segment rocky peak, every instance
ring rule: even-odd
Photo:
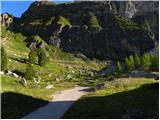
[[[13,16],[8,13],[2,13],[1,15],[0,22],[1,20],[1,25],[3,25],[9,27],[13,22]]]
[[[143,2],[123,1],[112,1],[92,2],[88,1],[82,2],[75,2],[68,4],[62,4],[54,5],[45,1],[37,1],[32,3],[28,10],[24,13],[20,19],[21,22],[15,25],[16,30],[28,36],[34,35],[38,35],[45,40],[48,44],[56,46],[64,51],[71,52],[77,51],[81,52],[87,56],[101,58],[121,59],[131,54],[142,54],[154,48],[154,41],[152,37],[149,32],[144,29],[130,18],[133,18],[140,8],[139,9],[140,3],[144,8]],[[72,27],[64,27],[62,30],[58,25],[60,15],[64,18],[61,22],[65,25],[68,20]],[[102,30],[99,31],[94,31],[93,27],[97,26],[97,21]],[[93,25],[89,22],[94,15],[96,19],[94,19]],[[157,29],[154,30],[157,31]]]

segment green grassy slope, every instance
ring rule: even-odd
[[[80,58],[77,58],[70,54],[55,48],[48,45],[47,47],[53,50],[47,53],[50,55],[49,62],[46,66],[42,67],[34,63],[34,67],[36,71],[41,73],[37,74],[37,76],[42,79],[41,80],[39,84],[36,83],[32,80],[27,81],[27,86],[23,86],[20,82],[23,76],[19,76],[18,78],[10,76],[6,74],[1,76],[1,81],[2,89],[1,87],[2,101],[2,118],[21,118],[21,117],[45,104],[50,100],[51,100],[50,95],[54,93],[55,91],[65,89],[72,87],[77,84],[81,84],[84,80],[85,79],[80,76],[86,75],[86,70],[88,71],[101,69],[102,65],[94,61],[88,60],[84,60]],[[26,67],[28,63],[28,58],[29,50],[26,46],[26,42],[25,42],[27,37],[19,33],[16,33],[10,32],[3,26],[1,26],[1,44],[6,50],[8,57],[9,57],[8,70],[12,70],[23,75],[25,73]],[[55,87],[51,89],[45,89],[45,86],[51,84]],[[69,73],[73,77],[70,79],[66,79]],[[78,71],[82,71],[81,75],[78,75]],[[57,78],[61,80],[57,81],[56,80]],[[18,106],[14,105],[16,104],[20,104]],[[70,68],[69,69],[66,67],[70,66]],[[10,101],[12,98],[12,102]],[[17,98],[20,97],[20,99]],[[28,99],[28,101],[25,100]],[[36,87],[38,86],[39,88]]]

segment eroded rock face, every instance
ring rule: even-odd
[[[76,51],[81,52],[88,57],[106,58],[117,59],[121,59],[128,55],[137,53],[142,54],[145,52],[147,52],[155,47],[155,37],[158,41],[158,24],[157,26],[158,18],[158,14],[154,14],[157,9],[157,2],[148,2],[148,3],[137,1],[138,2],[128,1],[127,2],[121,1],[114,1],[92,2],[79,2],[70,4],[66,4],[54,5],[47,2],[41,2],[34,2],[29,8],[22,16],[19,23],[14,24],[15,30],[23,33],[29,36],[34,35],[38,35],[44,39],[47,43],[55,46],[63,50],[68,52],[72,52]],[[101,28],[99,31],[95,31],[90,28],[89,20],[93,15],[97,17],[99,23]],[[142,29],[141,24],[147,19],[151,20],[152,24],[152,30],[156,37],[151,36],[146,30]],[[68,27],[62,27],[57,24],[57,19],[60,15],[70,20],[72,26]],[[151,10],[149,13],[148,9]],[[131,21],[134,20],[135,22]]]
[[[129,55],[137,53],[138,54],[142,54],[147,51],[148,51],[152,48],[154,48],[154,43],[153,41],[148,34],[147,34],[141,29],[131,29],[126,31],[119,27],[118,26],[116,27],[117,31],[114,30],[116,29],[110,29],[111,27],[105,29],[95,34],[96,33],[93,34],[90,30],[83,26],[82,27],[78,26],[70,28],[68,28],[64,29],[62,33],[60,35],[61,41],[60,48],[64,50],[69,52],[72,51],[79,51],[87,55],[94,55],[94,57],[96,57],[100,56],[103,58],[119,59],[124,58]]]
[[[111,2],[112,8],[112,9],[116,8],[116,11],[118,15],[123,16],[127,18],[130,18],[131,19],[140,25],[143,25],[144,24],[146,20],[150,22],[151,29],[154,34],[155,34],[155,39],[158,43],[159,35],[158,36],[159,32],[159,23],[158,25],[159,21],[159,2],[157,1],[124,1],[118,2],[120,3],[113,1],[115,2]]]
[[[1,24],[2,25],[9,27],[9,25],[11,25],[13,21],[13,17],[9,14],[8,13],[5,13],[1,14],[1,20],[0,18]]]
[[[124,16],[124,17],[128,18],[132,18],[134,16],[146,14],[148,12],[159,11],[159,2],[157,1],[123,1],[119,2],[115,1],[114,1],[110,2],[110,3],[112,7],[112,9],[115,9],[117,11],[118,15]]]

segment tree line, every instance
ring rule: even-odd
[[[121,63],[123,62],[117,61],[116,66],[116,73],[118,76],[124,73],[130,73],[134,70],[139,68],[140,69],[146,71],[158,71],[159,69],[159,55],[146,53],[142,56],[140,56],[136,54],[134,55],[130,55],[130,56],[125,58],[125,62]]]

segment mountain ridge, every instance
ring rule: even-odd
[[[27,36],[38,35],[45,41],[49,44],[53,45],[65,51],[69,52],[78,51],[83,53],[89,57],[98,57],[116,59],[122,59],[126,56],[128,56],[131,54],[142,54],[149,51],[154,48],[157,40],[159,36],[157,34],[158,29],[155,26],[156,23],[150,25],[150,32],[148,29],[144,29],[142,24],[144,20],[141,18],[146,18],[153,22],[157,17],[157,13],[154,17],[152,14],[152,20],[144,14],[137,15],[137,9],[147,10],[141,6],[148,4],[144,2],[130,2],[132,1],[124,2],[116,2],[112,1],[100,2],[80,2],[66,3],[57,5],[51,2],[37,1],[32,3],[28,10],[23,13],[22,17],[18,19],[13,17],[13,23],[9,25],[10,30],[16,32],[20,32],[27,35]],[[97,21],[100,28],[100,31],[93,30],[91,26],[90,21],[92,16],[96,16]],[[66,20],[70,22],[71,26],[67,27],[68,26],[58,24],[61,16]],[[149,2],[150,4],[146,7],[154,8],[154,4],[155,5],[159,4],[156,2]],[[131,13],[132,17],[128,14]]]

